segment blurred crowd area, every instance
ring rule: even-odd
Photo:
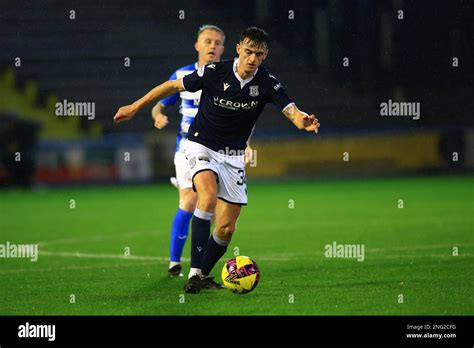
[[[300,1],[264,0],[231,2],[203,0],[197,1],[99,1],[85,0],[79,2],[57,1],[1,1],[0,42],[0,181],[4,186],[17,185],[85,183],[138,182],[166,179],[173,174],[174,141],[180,116],[176,107],[168,111],[170,123],[163,131],[155,130],[151,118],[151,106],[142,110],[132,122],[116,125],[111,120],[119,106],[130,103],[167,78],[178,68],[196,61],[196,53],[193,47],[198,27],[205,23],[219,25],[226,33],[224,59],[233,59],[239,31],[252,24],[263,28],[271,35],[270,54],[264,65],[281,80],[300,108],[317,115],[322,125],[320,134],[315,137],[298,131],[270,104],[258,121],[253,141],[257,154],[256,166],[249,169],[249,176],[266,178],[411,174],[425,173],[470,172],[474,166],[473,98],[474,74],[473,53],[474,3],[470,1],[330,1]],[[389,101],[420,103],[420,117],[381,117],[380,104]],[[57,116],[56,105],[65,101],[95,104],[94,117],[74,116]]]

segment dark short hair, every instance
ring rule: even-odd
[[[268,48],[269,35],[262,29],[261,29],[257,27],[250,27],[243,30],[240,35],[240,43],[242,43],[246,41],[249,41],[250,45],[254,46],[263,46],[264,48]]]

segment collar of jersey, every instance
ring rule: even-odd
[[[255,72],[252,76],[245,80],[240,77],[237,72],[237,67],[238,59],[235,59],[233,65],[233,71],[235,76],[238,80],[240,83],[241,88],[242,90],[244,86],[254,78],[258,71],[258,67]]]

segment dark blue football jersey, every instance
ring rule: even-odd
[[[286,93],[279,81],[264,68],[260,66],[253,78],[244,81],[236,76],[235,70],[237,61],[222,61],[203,66],[191,74],[187,75],[183,78],[183,86],[186,91],[193,92],[202,90],[198,113],[189,129],[188,139],[201,144],[215,151],[226,151],[230,150],[239,151],[246,149],[246,142],[252,130],[266,103],[271,102],[281,111],[294,101]]]

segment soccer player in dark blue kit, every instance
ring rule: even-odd
[[[192,220],[191,251],[191,269],[184,288],[187,293],[197,293],[202,289],[222,289],[222,285],[216,282],[209,276],[213,267],[225,253],[233,235],[242,206],[247,204],[247,196],[244,153],[247,141],[258,118],[267,102],[271,102],[299,129],[317,133],[320,125],[315,117],[299,110],[277,79],[261,66],[268,54],[268,35],[262,29],[251,27],[244,30],[237,45],[238,58],[233,61],[224,61],[208,64],[181,79],[168,81],[154,88],[143,97],[132,104],[120,108],[114,118],[115,123],[131,119],[141,107],[153,101],[184,90],[191,92],[202,90],[199,109],[194,121],[190,127],[184,151],[191,170],[193,187],[199,197]],[[210,224],[215,214],[216,227],[210,237]]]

